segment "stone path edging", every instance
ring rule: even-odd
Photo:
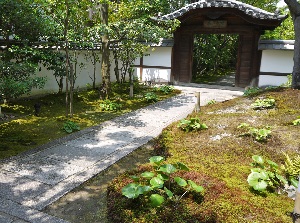
[[[241,89],[232,88],[226,89],[222,89],[219,87],[203,86],[194,85],[193,87],[179,86],[175,87],[184,91],[181,95],[172,98],[126,114],[101,124],[52,142],[33,150],[15,157],[5,160],[0,165],[0,223],[15,222],[51,222],[64,223],[65,221],[43,213],[41,210],[87,180],[108,167],[137,148],[141,146],[160,134],[163,128],[174,122],[184,118],[194,110],[194,91],[201,91],[201,105],[206,104],[210,100],[222,101],[231,99],[242,94]]]

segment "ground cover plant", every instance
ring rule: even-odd
[[[147,92],[144,97],[146,102],[150,103],[155,102],[159,101],[158,100],[158,97],[156,93],[152,92]]]
[[[23,98],[11,101],[5,104],[0,104],[2,112],[0,119],[0,159],[9,157],[31,149],[66,135],[75,131],[100,124],[100,123],[120,115],[148,105],[150,103],[144,100],[143,95],[148,92],[152,92],[152,88],[135,83],[135,94],[133,98],[129,98],[129,85],[125,83],[123,84],[117,84],[113,85],[113,93],[109,100],[99,100],[99,90],[89,89],[85,91],[76,92],[74,96],[74,108],[75,114],[73,118],[65,117],[65,94],[52,94],[40,97]],[[165,92],[156,92],[156,100],[162,100],[179,93],[179,91],[173,91],[166,95]],[[39,113],[35,115],[35,107],[39,106]]]
[[[132,181],[130,175],[138,175],[150,169],[149,165],[145,164],[139,167],[135,171],[122,174],[111,183],[108,189],[108,222],[279,222],[291,222],[291,218],[285,213],[293,211],[294,201],[287,197],[286,193],[277,194],[277,187],[287,183],[284,179],[289,173],[281,166],[287,163],[285,153],[294,158],[299,148],[299,127],[290,124],[300,113],[299,91],[295,90],[278,88],[277,90],[265,91],[256,96],[244,97],[203,107],[200,114],[191,114],[188,119],[200,117],[210,128],[205,131],[194,131],[186,132],[177,127],[180,122],[175,123],[166,128],[158,140],[155,150],[158,154],[161,147],[169,155],[166,162],[171,163],[181,162],[189,164],[190,172],[182,175],[187,179],[191,179],[206,189],[202,197],[198,197],[194,194],[183,197],[179,205],[171,201],[165,202],[158,208],[149,207],[143,199],[137,198],[132,201],[123,196],[121,191],[123,187]],[[237,126],[245,122],[258,126],[272,126],[272,137],[268,137],[267,141],[260,142],[254,137],[240,137],[240,131]],[[252,109],[251,103],[260,98],[273,98],[276,102],[276,109],[260,110]],[[254,162],[258,165],[262,165],[260,173],[268,170],[268,178],[260,179],[256,178],[254,183],[254,174],[248,179],[249,173],[259,171],[249,164]],[[261,180],[265,180],[264,188],[256,186]],[[257,163],[262,157],[265,161],[261,164]]]
[[[67,133],[71,133],[75,131],[79,131],[80,129],[80,127],[76,124],[78,123],[73,122],[68,120],[68,121],[65,122],[63,126],[63,128]]]
[[[174,164],[168,164],[164,163],[164,157],[160,156],[154,156],[149,159],[153,167],[153,171],[147,171],[140,174],[140,176],[131,176],[134,182],[128,184],[122,188],[122,194],[128,198],[133,199],[137,198],[141,195],[144,195],[145,200],[149,200],[152,207],[157,207],[161,206],[166,199],[166,197],[171,200],[178,202],[190,191],[194,191],[200,193],[204,191],[204,188],[191,180],[186,180],[180,177],[175,175],[176,172],[181,171],[189,171],[189,168],[185,164],[178,162]],[[180,186],[184,190],[183,194],[179,195],[172,191],[174,186]],[[166,196],[162,196],[165,194]]]
[[[271,136],[272,131],[271,131],[269,126],[261,128],[256,128],[251,126],[247,123],[242,123],[236,128],[241,129],[246,129],[246,132],[243,133],[239,136],[251,136],[258,142],[264,142],[268,140]]]
[[[252,157],[253,161],[251,164],[252,167],[251,172],[248,177],[247,180],[249,184],[254,190],[259,191],[264,191],[268,189],[273,190],[273,191],[279,188],[283,188],[285,187],[283,186],[288,184],[288,182],[282,174],[281,176],[278,164],[274,162],[271,160],[266,160],[265,162],[264,158],[258,155],[253,155]],[[297,187],[297,185],[294,186]]]
[[[274,107],[275,105],[275,99],[271,98],[268,98],[264,99],[258,99],[253,103],[251,105],[253,109],[269,109]]]
[[[201,123],[200,119],[197,117],[193,117],[195,118],[185,119],[180,120],[180,121],[177,127],[181,129],[186,132],[202,130],[208,129],[208,127],[205,123]]]

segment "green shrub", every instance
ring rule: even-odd
[[[258,87],[250,87],[246,89],[243,94],[245,96],[253,96],[258,94],[263,91],[262,90],[262,89]]]
[[[137,198],[141,195],[145,195],[149,200],[152,207],[158,207],[164,202],[166,198],[175,200],[176,201],[180,201],[185,194],[189,191],[193,191],[200,192],[204,191],[203,187],[198,185],[192,180],[186,180],[180,177],[174,175],[174,173],[180,170],[185,171],[189,171],[189,168],[185,164],[178,162],[175,164],[163,164],[164,158],[160,156],[154,156],[150,158],[150,162],[154,167],[154,171],[150,172],[144,172],[138,176],[131,176],[135,183],[130,183],[122,188],[122,194],[128,198],[133,199]],[[179,186],[185,189],[184,193],[180,195],[176,195],[174,191],[170,191],[172,190],[171,186],[174,182]]]
[[[278,164],[268,159],[266,163],[262,157],[258,155],[253,155],[255,156],[252,156],[253,161],[251,164],[252,168],[250,173],[247,179],[248,184],[255,190],[258,191],[264,191],[268,189],[268,188],[273,190],[283,186],[283,185],[288,183],[288,182],[283,176],[279,174],[279,171]]]
[[[291,87],[292,83],[292,74],[288,75],[287,76],[288,79],[287,82],[281,85],[283,87],[287,87],[287,88]]]
[[[108,111],[120,111],[122,109],[122,105],[116,102],[115,102],[108,100],[104,100],[103,103],[100,104],[101,110]]]
[[[208,129],[208,127],[205,123],[201,123],[199,118],[197,116],[196,118],[184,119],[181,120],[177,127],[182,129],[183,130],[187,132],[194,131],[202,130],[204,129]]]
[[[129,81],[127,81],[125,82],[119,83],[115,82],[111,83],[111,84],[113,95],[118,95],[123,94],[127,95],[129,92],[130,85],[131,85]],[[143,91],[149,87],[146,86],[141,84],[138,79],[134,77],[133,82],[134,95],[135,94],[139,94],[145,92]]]
[[[79,131],[80,129],[80,127],[74,122],[69,120],[65,122],[63,126],[63,130],[67,132],[67,133],[71,133],[75,131]]]
[[[174,91],[174,87],[169,85],[163,85],[159,87],[159,91],[163,92],[165,94],[169,94]]]
[[[253,103],[251,105],[252,108],[257,110],[260,109],[269,109],[274,107],[275,105],[275,99],[269,98],[267,99],[258,99]]]
[[[144,97],[147,102],[149,103],[153,102],[157,102],[158,101],[158,97],[155,93],[151,92],[147,92],[149,93],[146,93]]]

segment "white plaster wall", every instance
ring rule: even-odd
[[[171,57],[172,47],[155,47],[157,48],[150,47],[146,53],[146,54],[150,54],[149,56],[145,56],[144,59],[144,65],[155,66],[160,66],[171,67]]]
[[[278,76],[264,75],[260,75],[259,78],[259,87],[272,86],[279,86],[287,82],[288,80],[289,79],[285,76]]]
[[[149,56],[144,56],[143,61],[143,65],[146,66],[154,66],[171,67],[171,59],[172,47],[158,47],[154,48],[152,46],[145,54]],[[141,75],[142,76],[142,80],[140,81],[149,81],[164,82],[168,82],[170,81],[171,69],[153,68],[143,68],[142,75],[140,72],[140,68],[135,68],[135,73],[134,73],[139,79]],[[139,65],[140,63],[140,58],[139,58],[135,61],[135,65]]]
[[[88,84],[92,85],[92,79],[89,77],[93,77],[93,66],[90,59],[86,59],[86,55],[90,52],[86,51],[81,51],[78,53],[77,74],[77,78],[75,82],[75,89],[80,88],[85,88]],[[160,66],[171,67],[171,57],[172,47],[158,47],[154,48],[152,47],[144,54],[149,54],[149,56],[145,56],[143,64],[150,66]],[[43,89],[33,89],[30,95],[44,94],[51,93],[55,93],[59,90],[57,82],[53,74],[54,72],[46,69],[43,65],[40,65],[40,70],[37,74],[37,76],[42,77],[46,77],[47,81]],[[166,82],[170,81],[171,69],[151,68],[144,68],[142,72],[142,81],[149,81]],[[96,65],[96,84],[100,84],[102,82],[101,73],[101,65],[99,61]],[[112,53],[110,57],[111,65],[110,70],[111,76],[111,80],[113,83],[116,79],[114,71],[115,66]],[[134,73],[137,78],[140,78],[140,68],[136,67]],[[139,66],[140,62],[140,58],[137,58],[134,64]],[[82,67],[78,66],[82,63],[85,65]],[[65,79],[64,81],[64,91],[65,89]],[[74,51],[69,54],[73,55]],[[119,65],[121,64],[119,61]]]
[[[293,65],[293,59],[294,51],[290,50],[263,50],[261,63],[260,72],[267,72],[286,73],[292,73]]]
[[[75,89],[79,88],[83,88],[87,87],[88,84],[92,85],[93,81],[92,81],[91,77],[93,78],[93,72],[94,67],[92,63],[91,62],[90,58],[86,58],[86,54],[90,53],[87,51],[80,51],[78,54],[77,73],[77,77],[75,83]],[[31,95],[50,93],[54,93],[58,92],[59,88],[52,70],[47,70],[44,66],[40,64],[40,70],[37,74],[37,76],[42,77],[46,77],[47,81],[44,88],[42,89],[33,89],[31,93]],[[101,66],[100,62],[97,62],[96,65],[96,84],[99,84],[98,85],[102,82],[101,71]],[[113,62],[110,69],[111,75],[111,81],[115,81],[116,80],[114,72],[114,68],[115,66]],[[64,82],[64,89],[62,90],[65,90],[65,79]],[[83,67],[78,66],[82,63]],[[73,52],[71,52],[71,55],[74,55]],[[100,60],[101,62],[101,54],[100,56]],[[112,60],[112,56],[111,54],[111,58]]]
[[[262,57],[260,71],[261,72],[282,73],[287,74],[287,73],[291,74],[293,69],[293,61],[294,51],[292,50],[263,50],[262,53]],[[279,86],[287,82],[288,78],[285,76],[259,75],[259,81],[258,85],[259,87],[270,86]]]
[[[140,81],[147,81],[164,82],[162,83],[168,82],[170,81],[171,69],[167,69],[151,68],[144,68],[142,72],[142,80]],[[135,70],[134,75],[138,78],[140,78],[140,68],[135,68]]]

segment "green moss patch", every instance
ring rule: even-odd
[[[291,121],[297,118],[300,114],[300,99],[298,90],[280,89],[280,92],[264,92],[251,98],[243,97],[232,100],[203,107],[200,114],[193,113],[189,117],[198,117],[208,126],[208,130],[202,131],[184,132],[177,127],[178,123],[174,123],[166,128],[155,144],[154,151],[159,154],[168,156],[167,163],[181,162],[187,164],[191,170],[184,177],[195,181],[205,188],[205,192],[202,196],[189,193],[180,202],[169,201],[157,209],[147,206],[147,197],[134,199],[129,199],[121,195],[121,188],[130,182],[129,175],[144,171],[147,166],[141,166],[133,172],[124,174],[115,179],[108,188],[108,222],[115,222],[228,222],[291,222],[291,218],[286,213],[293,210],[294,202],[284,194],[279,194],[269,191],[260,194],[255,192],[249,187],[247,180],[250,170],[251,156],[259,154],[280,164],[284,163],[283,151],[289,154],[298,153],[300,132],[298,126],[291,125]],[[269,127],[273,131],[269,139],[263,142],[258,142],[252,137],[247,137],[242,134],[241,130],[237,128],[242,123],[247,123],[257,128]],[[273,108],[266,110],[254,110],[250,105],[259,98],[274,98],[276,102]]]
[[[133,98],[128,98],[129,90],[128,86],[126,84],[122,85],[114,85],[114,94],[110,97],[111,101],[117,101],[122,105],[122,109],[117,111],[103,111],[100,105],[104,101],[99,99],[99,92],[96,90],[90,90],[74,93],[74,118],[69,118],[65,116],[65,94],[52,94],[41,97],[28,98],[24,98],[1,105],[3,116],[0,120],[0,159],[7,158],[32,149],[38,146],[67,135],[63,128],[64,123],[69,120],[77,124],[82,129],[100,124],[105,121],[109,120],[123,114],[149,105],[142,96],[153,89],[145,86],[135,85],[135,94]],[[161,92],[155,92],[158,96],[158,100],[164,100],[181,92],[175,90],[169,94]],[[34,105],[38,103],[41,107],[38,117],[35,114]]]

